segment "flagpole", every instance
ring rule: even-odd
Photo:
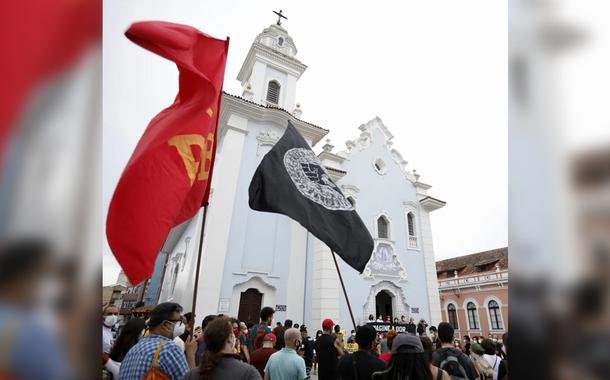
[[[357,329],[351,306],[350,303],[344,284],[342,277],[336,258],[336,256],[333,250],[331,250],[332,255],[337,271],[343,291],[347,304],[352,322],[355,330]]]
[[[192,304],[192,310],[193,316],[195,316],[195,312],[197,295],[200,269],[202,254],[202,249],[204,234],[205,227],[207,216],[207,210],[210,205],[204,206],[200,235],[197,262],[195,280]]]

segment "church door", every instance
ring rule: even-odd
[[[253,288],[249,288],[244,292],[241,293],[240,300],[238,315],[238,320],[245,322],[252,322],[257,323],[259,320],[262,301],[262,294],[258,290]]]
[[[389,316],[393,319],[392,301],[392,297],[387,291],[383,290],[376,294],[375,298],[376,304],[376,318],[381,315],[384,320]]]

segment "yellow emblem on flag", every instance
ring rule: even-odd
[[[209,106],[208,109],[207,108],[206,113],[210,116],[208,117],[212,117],[214,113],[212,109]]]

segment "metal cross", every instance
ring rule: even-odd
[[[281,20],[282,18],[287,20],[287,17],[282,14],[282,10],[280,10],[279,13],[276,11],[272,11],[278,16],[277,25],[280,26],[281,24]]]

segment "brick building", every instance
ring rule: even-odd
[[[442,315],[442,320],[452,324],[456,331],[455,337],[471,336],[500,337],[508,328],[508,285],[509,281],[508,262],[508,251],[505,247],[488,251],[453,258],[437,262],[436,266],[439,289],[440,302],[443,310]]]

